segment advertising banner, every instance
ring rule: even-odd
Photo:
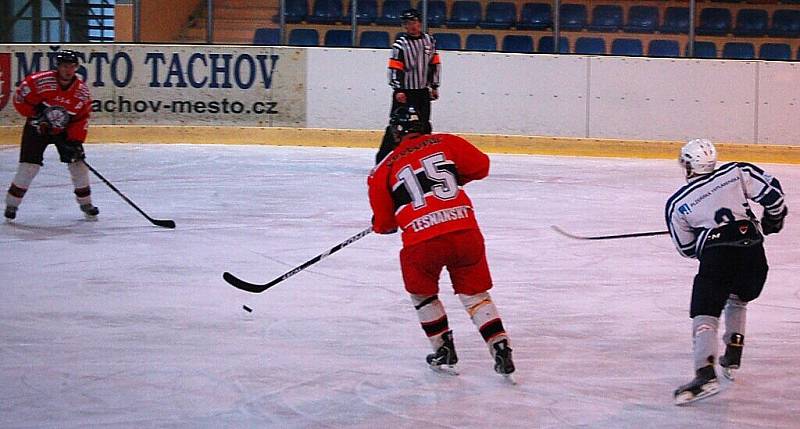
[[[82,55],[79,77],[87,83],[93,99],[91,124],[158,125],[260,126],[306,127],[306,53],[303,49],[237,46],[152,45],[100,45],[64,45]],[[0,45],[0,119],[4,125],[23,124],[23,119],[15,110],[10,100],[17,85],[28,74],[54,68],[55,53],[63,47],[51,45]]]

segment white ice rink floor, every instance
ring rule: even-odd
[[[247,280],[267,282],[368,226],[370,215],[365,182],[375,151],[358,149],[193,145],[89,145],[88,162],[154,218],[176,220],[176,230],[156,228],[93,176],[93,200],[101,211],[99,222],[84,222],[73,197],[68,174],[52,147],[13,224],[0,224],[0,427],[5,428],[696,428],[798,428],[800,411],[800,229],[800,166],[761,164],[783,182],[790,211],[785,231],[766,240],[770,271],[764,293],[750,307],[743,366],[735,382],[724,382],[720,395],[685,407],[672,405],[672,390],[692,378],[689,297],[697,262],[680,258],[667,236],[599,241],[575,241],[554,233],[552,224],[576,233],[605,234],[664,230],[663,203],[684,181],[675,161],[493,155],[490,178],[467,186],[484,233],[495,286],[492,293],[513,341],[518,385],[509,385],[493,372],[489,352],[443,276],[441,295],[455,333],[461,376],[436,375],[423,363],[429,348],[401,282],[398,260],[399,236],[368,236],[262,294],[248,294],[225,284],[220,275],[227,270]],[[17,166],[18,147],[0,147],[0,185],[4,194]]]

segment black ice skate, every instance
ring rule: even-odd
[[[99,209],[91,204],[92,203],[90,203],[86,204],[80,205],[80,209],[84,214],[87,220],[96,220],[99,213]]]
[[[16,217],[17,207],[13,206],[7,206],[4,213],[4,218],[5,216],[6,221],[13,221]]]
[[[675,405],[683,405],[711,396],[719,392],[720,388],[713,365],[709,365],[696,371],[696,377],[690,383],[680,386],[674,393]]]
[[[733,370],[739,369],[740,365],[744,342],[743,341],[744,336],[741,334],[736,333],[732,334],[730,343],[726,345],[726,350],[724,355],[718,360],[722,368],[723,375],[730,380],[734,380]]]
[[[514,380],[511,378],[511,374],[515,371],[515,368],[512,357],[512,349],[509,347],[507,338],[497,342],[492,345],[492,351],[495,361],[494,370],[505,377],[510,381],[515,384]]]
[[[448,331],[441,335],[443,343],[434,353],[427,355],[426,360],[433,371],[451,373],[449,374],[457,375],[458,373],[455,369],[455,365],[458,361],[457,355],[455,349],[453,340],[452,331]]]

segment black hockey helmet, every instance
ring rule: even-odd
[[[395,133],[400,136],[410,133],[424,133],[424,126],[417,113],[414,107],[401,106],[394,110],[390,119],[390,125]]]
[[[79,57],[78,52],[71,50],[61,50],[55,55],[56,64],[59,65],[63,63],[68,63],[79,64]]]
[[[401,20],[405,21],[414,20],[421,21],[421,14],[417,9],[411,8],[412,9],[407,9],[402,12],[400,16]]]

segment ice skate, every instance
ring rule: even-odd
[[[736,370],[740,368],[741,359],[743,348],[743,335],[736,333],[731,336],[731,342],[727,344],[725,353],[719,360],[720,365],[722,368],[723,375],[728,379],[732,381],[734,380],[733,370]]]
[[[92,221],[96,220],[99,213],[99,209],[90,203],[86,204],[80,205],[80,209],[84,214],[87,220]]]
[[[13,222],[16,217],[17,207],[8,205],[5,209],[4,215],[6,223],[7,222]]]
[[[713,365],[709,365],[696,371],[696,377],[691,382],[681,386],[674,392],[675,405],[684,405],[713,395],[719,392],[720,388]]]
[[[509,347],[507,338],[497,342],[492,345],[492,353],[495,360],[494,370],[501,375],[512,384],[516,384],[516,383],[511,374],[515,371],[515,368],[512,357],[512,349]]]
[[[447,331],[441,336],[443,343],[434,353],[427,355],[426,360],[432,370],[453,375],[458,375],[458,372],[455,367],[458,360],[453,341],[452,331]]]

